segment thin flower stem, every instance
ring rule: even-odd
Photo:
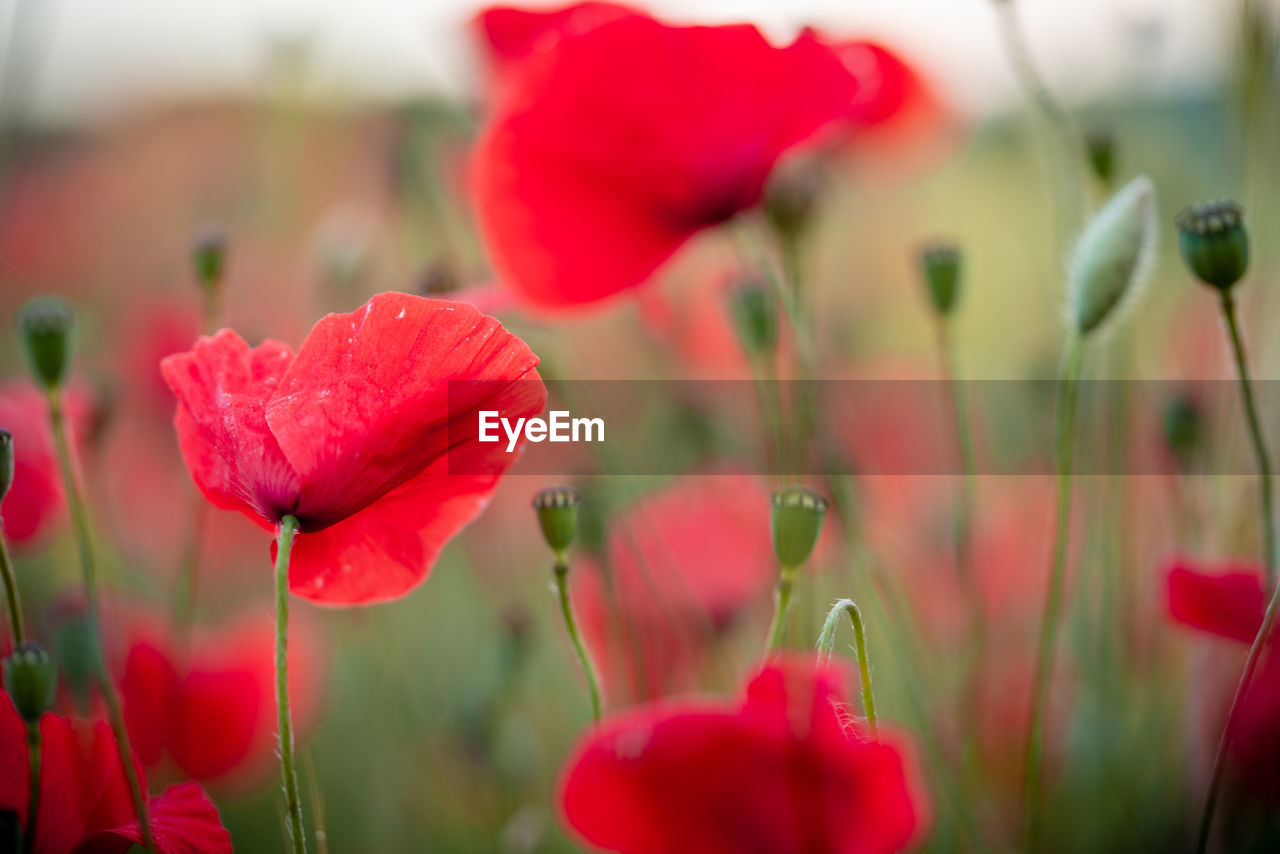
[[[302,815],[298,779],[294,761],[294,741],[290,703],[287,654],[289,603],[288,571],[291,551],[299,523],[298,518],[286,514],[281,520],[278,531],[275,571],[275,603],[276,607],[275,650],[276,691],[278,722],[278,747],[287,812],[287,827],[294,854],[306,854],[307,847]]]
[[[26,854],[31,854],[34,850],[41,778],[41,741],[40,724],[27,722],[26,726],[29,766],[29,790],[30,794],[26,827],[23,837],[23,849]]]
[[[90,630],[93,638],[93,670],[107,709],[108,720],[116,740],[121,762],[129,787],[146,851],[153,853],[156,849],[150,826],[146,794],[139,773],[117,690],[109,674],[102,650],[102,635],[98,583],[92,533],[88,512],[75,476],[60,390],[50,389],[48,399],[51,428],[67,501],[77,536]]]
[[[775,599],[776,603],[775,611],[769,631],[766,652],[776,649],[781,645],[792,605],[792,595],[795,578],[798,572],[795,567],[783,567],[781,571]]]
[[[1215,754],[1205,804],[1200,823],[1196,852],[1203,854],[1207,848],[1225,769],[1226,755],[1236,728],[1241,708],[1262,653],[1272,632],[1280,606],[1280,585],[1275,584],[1276,558],[1274,524],[1272,512],[1271,477],[1270,462],[1252,392],[1246,357],[1236,318],[1234,301],[1229,292],[1223,292],[1221,299],[1222,308],[1232,345],[1238,373],[1240,390],[1255,451],[1260,479],[1260,503],[1264,540],[1264,562],[1268,583],[1273,589],[1262,623],[1248,653]]]
[[[947,391],[947,402],[953,419],[962,480],[956,496],[953,523],[953,538],[958,572],[970,599],[972,630],[981,634],[983,627],[983,612],[980,591],[972,560],[972,529],[977,497],[976,470],[968,413],[967,400],[959,373],[950,333],[950,322],[945,318],[940,318],[938,324],[938,349],[941,369]]]
[[[1034,851],[1038,847],[1041,817],[1041,771],[1044,736],[1044,718],[1063,606],[1063,594],[1068,536],[1071,513],[1075,420],[1079,384],[1083,365],[1083,341],[1074,332],[1067,344],[1059,385],[1055,450],[1057,489],[1057,509],[1052,562],[1047,598],[1038,641],[1022,785],[1022,807],[1026,822],[1026,851]]]
[[[847,598],[837,601],[831,608],[821,631],[817,646],[820,658],[825,661],[833,654],[835,634],[840,615],[847,612],[854,633],[855,653],[858,661],[861,692],[864,712],[871,736],[878,739],[877,718],[871,679],[864,624],[860,610],[852,600]]]
[[[599,723],[602,717],[602,703],[596,671],[580,634],[570,599],[567,580],[568,566],[563,556],[557,556],[553,571],[557,590],[560,608],[566,629],[578,660],[586,682],[591,705],[594,722]]]
[[[1239,386],[1256,458],[1260,482],[1259,497],[1263,539],[1263,558],[1268,586],[1276,586],[1276,540],[1273,510],[1272,468],[1253,394],[1244,346],[1238,327],[1234,299],[1229,292],[1223,292],[1221,297],[1222,311],[1230,337],[1239,380]]]
[[[13,568],[5,544],[0,536],[0,575],[3,579],[8,613],[12,645],[14,650],[25,641],[25,627],[19,593]]]

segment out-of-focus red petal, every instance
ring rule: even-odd
[[[288,346],[270,340],[253,349],[232,330],[222,330],[216,336],[199,338],[191,351],[166,357],[161,364],[162,373],[180,401],[175,421],[184,458],[197,484],[215,505],[247,507],[267,521],[276,521],[296,508],[300,488],[298,476],[287,460],[267,425],[265,405],[279,384],[292,358]]]
[[[458,437],[449,431],[453,419],[476,419],[476,409],[508,396],[507,384],[535,378],[537,359],[525,343],[468,304],[396,293],[381,293],[351,314],[330,314],[314,326],[266,408],[266,420],[279,446],[301,478],[301,499],[296,510],[305,530],[318,530],[358,513],[448,453]],[[531,411],[503,414],[530,415]]]
[[[557,40],[586,32],[602,24],[618,18],[639,13],[623,5],[607,2],[582,2],[555,9],[530,9],[507,7],[489,7],[477,14],[473,22],[500,74],[510,62],[523,59],[537,51],[551,47]]]
[[[166,651],[152,640],[144,639],[132,645],[128,652],[120,687],[126,721],[135,755],[144,766],[151,766],[160,759],[171,736],[177,692],[177,673]]]
[[[691,234],[756,204],[776,159],[843,113],[855,91],[855,82],[831,51],[807,35],[785,48],[772,47],[752,26],[670,27],[639,15],[618,18],[530,57],[477,143],[472,166],[472,189],[484,236],[499,276],[537,305],[562,306],[592,302],[643,283]]]
[[[561,807],[567,823],[590,844],[625,854],[681,851],[861,854],[899,850],[909,843],[923,819],[918,794],[908,778],[907,757],[894,741],[872,742],[856,732],[847,735],[832,700],[840,694],[829,669],[815,669],[811,658],[808,665],[780,663],[766,668],[753,681],[744,705],[658,704],[611,717],[586,734],[567,765],[561,784]]]
[[[1253,565],[1237,564],[1215,567],[1208,571],[1185,559],[1176,559],[1167,574],[1167,603],[1169,616],[1174,621],[1212,634],[1246,643],[1252,643],[1262,622],[1266,604],[1266,596],[1261,569]]]
[[[217,809],[197,783],[189,782],[171,786],[149,801],[149,825],[158,854],[229,854],[232,850],[230,834],[222,825]],[[75,854],[124,854],[143,842],[140,826],[136,820],[121,826],[95,833],[84,840],[74,850]]]

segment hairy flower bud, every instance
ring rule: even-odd
[[[35,642],[25,642],[4,659],[4,685],[21,717],[29,724],[38,723],[42,715],[53,706],[57,683],[57,668],[54,658]]]
[[[962,261],[962,256],[957,246],[949,242],[937,241],[926,245],[921,248],[919,256],[924,279],[931,302],[938,314],[943,317],[949,316],[957,305],[960,292],[960,280]]]
[[[1133,300],[1153,260],[1157,233],[1155,188],[1148,177],[1139,176],[1119,191],[1087,224],[1077,244],[1068,275],[1067,292],[1067,320],[1080,335],[1089,335],[1116,314],[1121,302]]]
[[[1182,211],[1175,220],[1179,231],[1179,245],[1184,261],[1195,276],[1205,283],[1222,291],[1230,290],[1245,274],[1249,259],[1249,246],[1248,235],[1244,226],[1242,207],[1233,201],[1215,201],[1194,205]]]
[[[776,555],[781,565],[787,568],[799,567],[808,559],[816,543],[821,530],[828,504],[826,498],[808,487],[797,485],[789,485],[776,490],[772,495],[772,535]]]
[[[19,312],[18,319],[21,340],[30,369],[37,382],[50,389],[55,389],[61,386],[70,370],[75,342],[75,313],[71,304],[65,299],[55,296],[38,296],[27,302]]]
[[[558,557],[563,555],[573,542],[577,525],[578,507],[581,501],[581,493],[569,486],[551,486],[543,489],[536,494],[533,504],[542,533],[547,544]]]

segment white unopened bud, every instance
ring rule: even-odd
[[[1079,239],[1069,268],[1067,287],[1067,322],[1080,335],[1090,335],[1110,318],[1117,316],[1123,303],[1134,303],[1154,259],[1157,230],[1155,189],[1149,178],[1140,175],[1123,188],[1089,221]]]

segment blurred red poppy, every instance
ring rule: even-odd
[[[1185,558],[1177,558],[1172,562],[1167,574],[1167,604],[1169,617],[1174,621],[1208,633],[1246,643],[1252,643],[1262,622],[1266,604],[1266,596],[1261,569],[1255,564],[1239,562],[1204,568]]]
[[[48,713],[41,720],[41,774],[34,854],[122,854],[143,841],[114,737],[107,722],[100,720],[76,720]],[[222,827],[218,812],[197,783],[184,783],[169,787],[162,794],[149,798],[149,825],[159,854],[212,854],[232,851],[230,834]],[[0,810],[15,811],[25,831],[30,792],[25,726],[8,696],[0,697]]]
[[[748,609],[766,602],[777,577],[770,537],[769,491],[762,480],[751,475],[726,473],[682,478],[667,488],[632,505],[611,524],[607,550],[608,573],[589,560],[574,568],[572,591],[588,641],[602,667],[606,693],[615,704],[629,698],[646,700],[695,686],[697,672],[720,633]]]
[[[289,566],[292,592],[330,606],[364,604],[398,598],[421,582],[444,544],[483,509],[500,475],[515,458],[501,443],[481,444],[474,437],[459,444],[451,423],[475,423],[478,406],[499,411],[506,417],[529,417],[542,410],[546,393],[536,371],[537,358],[522,341],[467,304],[385,292],[350,314],[330,314],[317,323],[295,356],[285,344],[268,340],[254,349],[230,329],[198,341],[191,352],[165,358],[161,369],[180,400],[175,421],[185,461],[199,487],[214,505],[239,510],[269,528],[289,514],[300,519],[300,531]],[[451,380],[468,381],[462,391]]]
[[[552,307],[594,302],[641,284],[692,235],[756,204],[776,160],[845,113],[858,84],[831,50],[806,34],[784,49],[772,46],[753,26],[672,27],[641,15],[623,15],[529,56],[479,138],[472,163],[472,191],[482,229],[499,277],[533,303]]]
[[[0,427],[12,433],[14,446],[14,475],[11,488],[0,507],[6,541],[19,548],[36,545],[52,524],[60,518],[65,507],[61,477],[49,422],[48,403],[45,394],[24,379],[0,386]],[[93,415],[92,397],[83,385],[73,384],[66,395],[65,406],[73,447],[78,447],[78,440],[87,430]]]
[[[499,82],[516,69],[521,62],[541,50],[551,49],[559,39],[583,33],[603,24],[622,17],[641,14],[632,8],[609,2],[583,2],[553,9],[531,9],[507,7],[489,7],[478,13],[473,23]]]
[[[139,761],[149,768],[167,756],[185,776],[203,783],[233,786],[258,782],[274,768],[275,733],[273,624],[265,615],[245,617],[215,629],[199,628],[182,642],[160,621],[130,617],[124,630],[125,642],[115,665],[124,702],[126,719]],[[323,682],[321,642],[306,620],[296,614],[291,618],[289,653],[290,698],[298,733],[303,736],[319,712]]]
[[[560,804],[564,821],[583,841],[602,849],[630,854],[767,852],[771,854],[841,852],[865,854],[903,850],[923,829],[926,807],[914,779],[914,763],[904,742],[893,738],[875,742],[843,711],[846,698],[843,671],[818,665],[811,657],[775,661],[753,678],[741,703],[690,701],[654,705],[611,716],[584,736],[566,765],[560,785]]]

